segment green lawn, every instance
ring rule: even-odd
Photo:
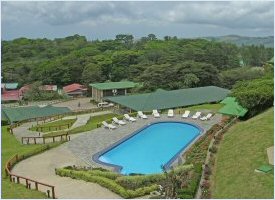
[[[53,131],[56,129],[52,127],[56,126],[58,131],[59,130],[63,130],[68,128],[67,124],[72,124],[69,127],[77,120],[75,119],[67,119],[65,120],[60,120],[52,122],[47,123],[40,125],[29,128],[31,129],[29,130],[36,131],[36,128],[40,128],[40,127],[44,128],[42,130],[40,129],[37,131],[42,132],[47,132],[51,131],[52,130]],[[51,128],[52,126],[51,130],[50,129],[50,126]],[[59,128],[60,125],[60,129]]]
[[[224,139],[220,145],[217,156],[216,168],[214,174],[213,182],[214,186],[212,192],[213,198],[274,198],[274,173],[266,174],[258,173],[254,172],[255,169],[264,164],[268,164],[266,149],[267,148],[274,145],[274,118],[273,113],[274,109],[273,108],[249,120],[242,122],[240,122],[230,128],[227,133],[225,133]]]
[[[113,117],[119,115],[112,113],[108,114],[106,114],[92,117],[91,120],[88,121],[86,125],[80,126],[73,129],[69,131],[68,132],[70,134],[80,133],[83,132],[92,130],[96,128],[97,128],[97,124],[105,120],[105,121],[112,118]],[[48,133],[43,135],[43,137],[47,137],[51,136],[58,135],[66,133],[66,132],[62,131],[58,131],[60,132],[54,132]]]
[[[19,184],[11,183],[8,178],[5,177],[5,172],[4,170],[5,164],[9,158],[18,153],[22,154],[30,152],[42,146],[43,145],[23,145],[18,141],[16,140],[14,136],[7,132],[7,127],[5,126],[1,128],[2,142],[2,153],[1,151],[2,159],[2,198],[6,199],[7,198],[47,198],[45,193],[39,192],[40,191],[30,190],[26,189],[25,186]]]

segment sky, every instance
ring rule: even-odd
[[[71,35],[77,34],[86,36],[88,40],[103,39],[113,39],[118,34],[132,34],[136,39],[154,32],[158,38],[162,38],[167,35],[183,38],[210,36],[217,36],[233,34],[247,36],[274,36],[274,5],[273,1],[231,1],[223,2],[205,1],[201,2],[195,1],[158,2],[154,1],[148,2],[140,2],[128,1],[124,2],[108,1],[81,1],[83,2],[71,1],[56,2],[52,1],[38,2],[18,2],[14,1],[6,2],[1,2],[1,34],[2,40],[9,40],[20,37],[35,38],[47,38],[52,39],[65,37]]]

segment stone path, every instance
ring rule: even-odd
[[[16,174],[40,181],[44,183],[50,184],[55,186],[56,196],[57,198],[68,199],[117,199],[121,197],[105,188],[97,184],[69,178],[70,177],[62,177],[55,175],[55,168],[58,168],[70,165],[86,166],[86,163],[80,160],[73,155],[68,149],[66,144],[47,151],[43,153],[29,158],[20,162],[13,168],[12,172]],[[39,191],[46,192],[47,188],[39,186]],[[34,189],[34,184],[30,186]]]
[[[90,103],[91,97],[85,97],[81,98],[74,99],[67,101],[54,104],[51,106],[60,107],[67,107],[74,111],[78,110],[82,110],[96,108],[97,106],[96,104]],[[80,107],[79,105],[80,102]]]

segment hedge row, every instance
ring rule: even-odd
[[[122,186],[126,188],[135,190],[136,189],[141,187],[148,186],[154,184],[161,184],[166,178],[164,173],[159,173],[161,174],[144,175],[126,176],[121,176],[116,179],[116,182]],[[174,171],[177,174],[182,172],[183,171],[187,170],[191,170],[193,167],[192,163],[191,165],[182,165],[175,168]]]
[[[130,190],[123,187],[117,183],[113,180],[102,176],[92,174],[85,171],[81,171],[65,169],[64,168],[62,169],[56,169],[56,174],[60,176],[70,177],[74,179],[78,179],[83,180],[89,182],[93,182],[98,184],[110,190],[124,198],[133,198],[141,196],[148,194],[152,191],[156,190],[158,187],[157,185],[153,185],[146,187],[139,188],[136,190]],[[99,171],[95,172],[99,174]]]

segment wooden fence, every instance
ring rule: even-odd
[[[17,163],[24,158],[22,156],[21,158],[17,155],[19,154],[15,154],[11,159],[9,159],[5,166],[5,170],[6,176],[8,176],[10,181],[19,184],[23,184],[25,183],[27,189],[31,189],[31,183],[34,183],[35,189],[36,190],[38,190],[39,186],[43,186],[49,189],[47,191],[47,196],[54,199],[56,198],[55,195],[55,186],[40,182],[29,178],[18,175],[15,174],[10,171],[16,163]],[[51,195],[50,193],[51,190]]]
[[[69,137],[68,133],[64,133],[66,134],[62,134],[53,136],[44,137],[40,136],[35,136],[23,137],[22,136],[21,141],[23,145],[25,140],[26,143],[24,144],[35,144],[39,143],[39,140],[42,141],[41,143],[45,144],[48,139],[48,141],[51,140],[53,142],[57,142],[56,139],[56,138],[60,138],[59,142],[60,141],[64,141],[63,140],[65,137],[65,141],[70,141],[70,135]]]
[[[39,131],[42,132],[45,130],[51,131],[51,130],[55,131],[60,130],[64,127],[68,128],[69,130],[70,126],[72,126],[74,122],[70,122],[72,123],[62,124],[63,125],[48,126],[42,127],[44,126],[39,127],[41,126],[37,126],[35,129],[38,133]]]

